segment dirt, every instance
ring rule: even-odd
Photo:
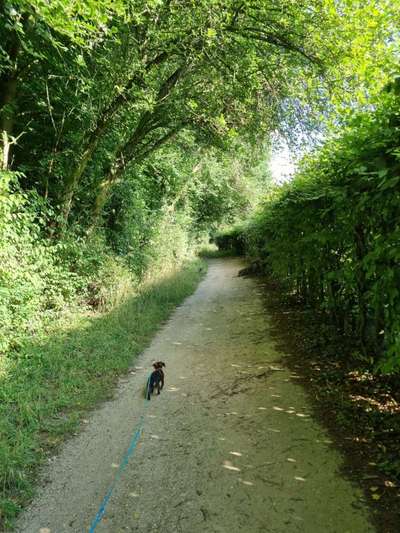
[[[313,410],[313,415],[327,430],[336,447],[342,452],[344,459],[341,468],[341,473],[363,488],[365,498],[372,510],[373,523],[377,533],[394,533],[400,530],[399,444],[400,426],[400,383],[398,374],[386,375],[374,372],[352,357],[357,347],[357,340],[338,333],[326,317],[303,305],[286,292],[272,277],[258,277],[257,281],[264,293],[264,303],[271,320],[270,334],[276,341],[276,346],[286,355],[283,359],[285,365],[300,375],[299,381],[305,388]]]
[[[297,373],[284,366],[282,356],[271,335],[271,320],[265,312],[260,288],[254,280],[236,276],[243,264],[238,259],[210,260],[208,274],[195,293],[180,306],[137,361],[131,374],[121,380],[113,400],[105,404],[88,418],[83,431],[75,438],[69,441],[43,472],[41,488],[36,499],[21,517],[17,530],[21,532],[55,533],[88,531],[122,461],[142,414],[143,432],[138,445],[113,490],[103,518],[96,528],[96,532],[184,533],[243,532],[367,533],[375,531],[369,520],[370,515],[361,491],[339,473],[343,462],[341,455],[332,445],[327,433],[311,414],[311,407]],[[143,398],[144,385],[155,358],[166,362],[166,388],[148,403]]]

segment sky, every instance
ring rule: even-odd
[[[289,180],[291,176],[295,170],[295,165],[292,158],[291,153],[287,145],[281,142],[279,148],[273,150],[272,156],[270,162],[270,167],[274,183],[282,183]]]

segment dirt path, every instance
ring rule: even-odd
[[[296,376],[281,366],[280,358],[269,335],[269,325],[256,281],[236,277],[241,264],[238,260],[212,260],[206,278],[195,293],[179,308],[138,361],[136,373],[121,381],[115,399],[92,414],[85,430],[66,445],[44,474],[45,483],[34,503],[20,519],[18,532],[87,532],[129,443],[138,418],[145,411],[144,431],[140,443],[113,492],[103,519],[95,532],[226,533],[246,532],[365,533],[374,531],[368,520],[368,512],[361,503],[361,493],[337,473],[341,463],[339,454],[332,449],[324,431],[311,417],[304,391],[296,382]],[[145,409],[142,396],[143,386],[152,361],[160,358],[167,363],[167,387],[160,397],[155,397]]]

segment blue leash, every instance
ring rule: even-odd
[[[103,499],[96,515],[89,529],[89,533],[94,533],[97,526],[102,519],[105,513],[106,507],[112,495],[114,489],[122,475],[123,471],[127,465],[131,456],[136,448],[142,433],[144,422],[144,415],[141,415],[139,420],[138,427],[132,438],[129,446],[123,458],[112,482],[106,494]],[[146,407],[147,405],[147,400],[149,389],[150,377],[149,375],[146,388]]]

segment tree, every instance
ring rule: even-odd
[[[65,40],[81,48],[91,48],[97,41],[101,42],[110,20],[114,15],[124,15],[126,8],[123,1],[102,0],[101,2],[90,0],[84,4],[77,1],[57,0],[48,4],[39,0],[31,2],[24,0],[15,1],[1,0],[0,5],[0,36],[2,44],[0,48],[1,59],[0,68],[0,129],[2,133],[1,168],[5,169],[9,166],[10,146],[18,140],[12,137],[19,82],[31,75],[33,64],[48,59],[43,51],[42,46],[50,45],[52,53],[65,50]]]
[[[106,0],[85,2],[58,0],[50,3],[3,0],[0,7],[4,23],[0,28],[2,106],[0,111],[3,145],[2,166],[25,172],[24,188],[34,188],[56,208],[65,227],[84,209],[91,214],[87,225],[95,227],[114,187],[130,168],[140,164],[164,145],[173,147],[180,135],[192,132],[200,146],[213,146],[225,151],[239,135],[254,142],[277,130],[297,136],[294,123],[307,125],[321,107],[326,118],[337,106],[337,95],[360,81],[364,91],[370,86],[366,73],[373,63],[373,54],[366,51],[373,42],[376,50],[386,50],[393,34],[390,25],[398,14],[389,4],[380,10],[375,0],[356,9],[360,20],[348,16],[349,5],[345,2],[306,0],[294,3],[288,0],[201,0],[195,3],[184,0]],[[362,56],[354,77],[349,77],[350,62]],[[358,96],[353,91],[346,104],[353,107]],[[10,158],[10,144],[15,145]]]

